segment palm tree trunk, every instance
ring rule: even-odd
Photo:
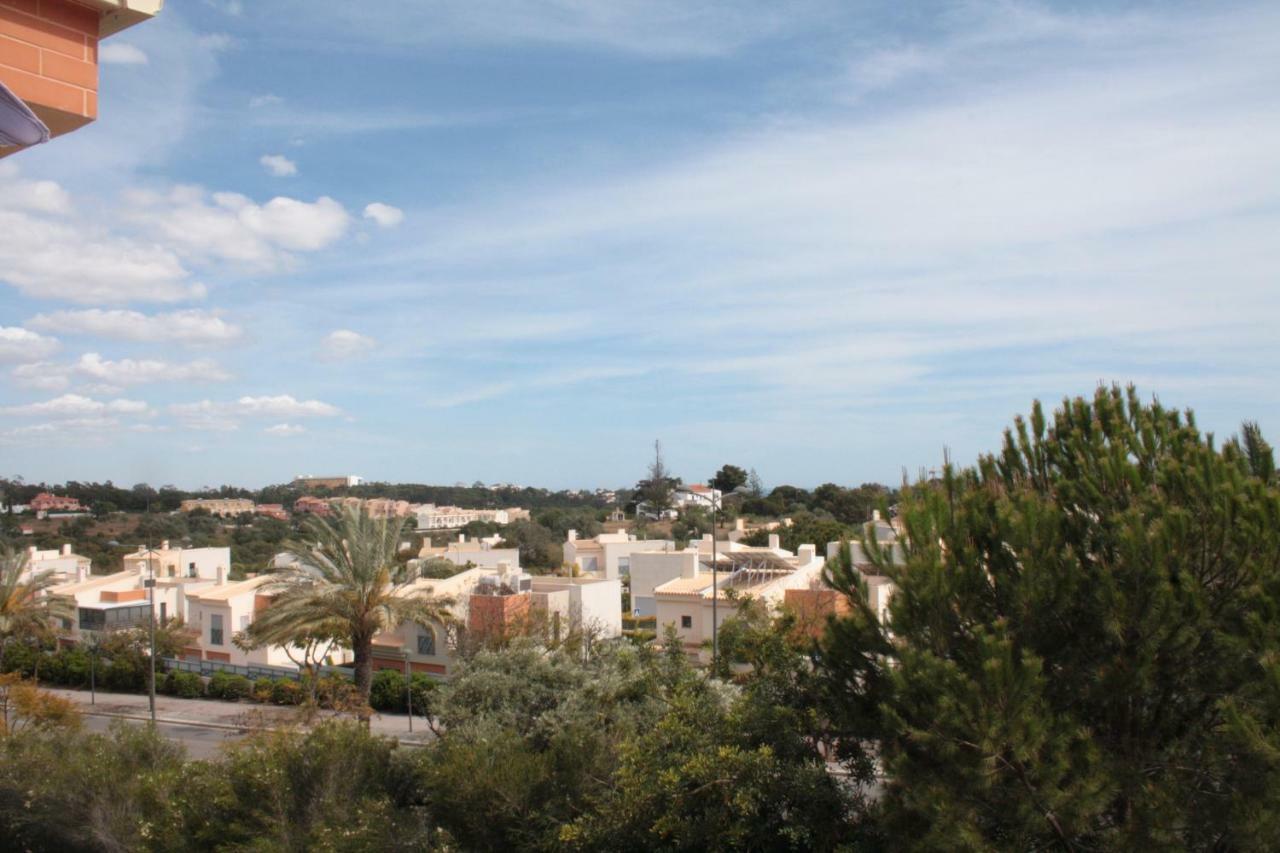
[[[354,669],[354,676],[355,686],[362,704],[359,716],[367,725],[370,717],[369,711],[372,677],[372,637],[353,637]]]

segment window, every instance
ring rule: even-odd
[[[628,556],[623,556],[618,558],[617,564],[619,574],[625,575],[629,575],[630,560]]]
[[[160,609],[159,618],[161,626],[165,624],[167,620],[167,602],[160,602]]]
[[[210,644],[220,646],[224,644],[223,639],[223,617],[219,614],[211,614],[210,625]]]
[[[435,636],[432,630],[428,629],[424,632],[419,632],[417,639],[417,646],[418,654],[423,655],[431,656],[435,654]]]
[[[681,615],[681,628],[688,629],[692,628],[692,617],[689,615]]]
[[[188,568],[188,577],[192,578],[197,577],[197,568],[195,562],[190,562]]]

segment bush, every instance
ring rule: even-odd
[[[190,672],[173,670],[167,673],[162,682],[158,679],[158,686],[164,693],[182,698],[200,698],[203,694],[203,681],[198,674]]]
[[[304,696],[302,686],[299,682],[285,678],[277,678],[271,684],[270,702],[279,705],[296,705],[301,704]]]
[[[102,685],[105,689],[126,692],[140,692],[146,689],[148,673],[145,662],[130,656],[121,656],[113,659],[108,666],[101,669]]]
[[[381,670],[374,674],[372,682],[369,702],[371,707],[378,711],[403,713],[406,709],[406,688],[404,676],[400,672],[393,670]]]
[[[238,701],[252,697],[254,684],[245,676],[236,674],[229,677],[223,689],[222,698],[232,701]]]
[[[87,651],[79,647],[60,648],[55,652],[46,656],[40,667],[41,678],[51,683],[74,687],[88,687],[90,682],[90,657]]]
[[[358,696],[353,682],[349,679],[336,676],[324,676],[319,679],[316,686],[316,697],[318,705],[323,708],[342,710],[347,710],[358,703]]]
[[[207,695],[212,698],[223,699],[228,698],[226,694],[229,682],[231,678],[231,674],[223,671],[215,671],[210,678],[207,687]]]

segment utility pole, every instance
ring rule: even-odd
[[[150,674],[149,683],[149,705],[150,721],[153,728],[156,724],[156,636],[154,590],[155,586],[154,553],[150,545],[149,534],[146,538],[146,554],[148,573],[148,578],[143,582],[148,591],[150,648],[149,663]],[[147,506],[147,515],[150,516],[150,503],[148,499]]]
[[[713,582],[712,586],[713,604],[712,632],[713,636],[712,674],[713,678],[718,671],[718,564],[716,538],[717,518],[720,503],[713,490],[711,498],[712,516],[711,546],[712,558],[712,570]]]

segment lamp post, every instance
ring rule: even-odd
[[[100,642],[95,631],[91,636],[88,645],[87,643],[91,662],[91,706],[96,704],[96,662],[99,651]]]
[[[150,670],[149,687],[149,706],[150,720],[153,727],[156,723],[156,626],[154,596],[155,584],[155,576],[152,550],[148,547],[147,562],[149,576],[144,583],[148,590],[149,616],[149,640],[150,644],[149,665]]]

